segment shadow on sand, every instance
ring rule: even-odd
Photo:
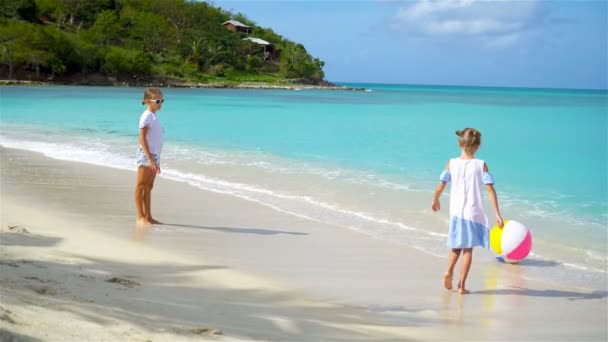
[[[58,243],[62,241],[62,238],[45,236],[35,234],[23,233],[14,233],[10,232],[4,233],[0,233],[0,245],[24,246],[31,247],[49,247],[57,245]]]
[[[248,340],[302,340],[319,341],[331,336],[346,340],[378,340],[377,331],[391,325],[385,322],[371,320],[367,310],[339,305],[311,305],[295,294],[277,289],[256,288],[245,283],[226,287],[217,285],[209,272],[220,269],[230,269],[223,265],[188,265],[168,263],[127,263],[75,255],[69,255],[77,263],[66,263],[49,260],[33,260],[22,264],[17,259],[8,261],[18,265],[10,277],[26,282],[19,286],[4,287],[1,292],[8,298],[19,298],[34,306],[57,308],[95,324],[111,326],[117,322],[126,322],[151,333],[171,333],[195,339],[199,331],[216,330],[234,338],[244,337]],[[25,336],[12,334],[8,325],[0,336],[16,336],[26,341],[36,341]],[[360,330],[361,326],[373,326],[373,330]],[[23,324],[16,317],[16,324]],[[36,275],[35,270],[44,270]]]
[[[503,295],[516,295],[523,296],[546,297],[557,297],[566,298],[569,300],[596,299],[602,299],[608,297],[608,291],[602,290],[598,290],[590,292],[580,292],[556,290],[536,290],[519,287],[513,287],[509,289],[496,289],[488,290],[472,291],[471,294],[480,294]]]
[[[15,342],[42,342],[42,340],[24,335],[16,333],[0,328],[0,341]]]
[[[162,226],[168,226],[190,228],[203,229],[207,230],[211,230],[229,233],[253,234],[262,235],[275,235],[279,234],[292,235],[309,235],[308,233],[296,232],[285,231],[268,229],[252,228],[221,227],[216,227],[202,226],[181,224],[163,223]]]
[[[530,259],[525,259],[519,262],[518,264],[522,266],[531,267],[555,267],[560,265],[560,263],[555,261],[548,260],[544,260],[529,258]]]

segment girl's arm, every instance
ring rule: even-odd
[[[499,209],[498,201],[495,189],[493,184],[486,184],[486,188],[489,195],[490,200],[494,210],[496,219],[496,222],[499,227],[502,228],[504,224]],[[484,172],[489,172],[489,170],[486,163],[485,165],[484,163]]]
[[[440,205],[439,198],[441,195],[447,183],[446,182],[442,182],[436,187],[435,192],[432,201],[432,210],[435,211],[439,211],[440,209]]]
[[[432,210],[436,212],[440,210],[440,205],[439,198],[444,190],[447,183],[447,182],[442,181],[436,188],[433,196],[432,203]],[[446,166],[446,170],[449,170],[449,160]]]
[[[139,141],[140,145],[142,148],[149,162],[150,167],[151,167],[156,174],[160,173],[160,170],[150,152],[146,140],[148,128],[147,126],[142,127],[144,128],[140,128]]]

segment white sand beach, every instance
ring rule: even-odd
[[[35,341],[105,341],[254,340],[288,341],[475,340],[554,340],[607,341],[607,289],[571,288],[522,276],[521,266],[488,262],[487,250],[476,250],[468,284],[472,294],[463,296],[443,288],[442,277],[447,261],[408,247],[379,240],[343,228],[282,213],[265,206],[230,196],[201,190],[160,177],[155,184],[152,203],[154,216],[165,224],[136,230],[133,197],[135,172],[51,159],[36,153],[0,147],[0,340]]]

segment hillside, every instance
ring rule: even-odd
[[[175,0],[0,0],[0,79],[19,80],[74,84],[125,84],[130,85],[153,84],[189,84],[230,86],[245,82],[249,84],[261,83],[270,85],[293,84],[328,85],[324,80],[323,61],[310,55],[302,45],[284,38],[269,28],[261,28],[241,13],[235,14],[201,1]]]

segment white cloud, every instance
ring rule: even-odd
[[[514,1],[444,0],[420,0],[412,4],[400,8],[391,21],[391,29],[422,37],[443,37],[450,38],[459,37],[480,38],[487,46],[498,47],[504,47],[515,44],[523,38],[527,32],[543,23],[546,13],[545,9],[540,0]]]
[[[427,33],[434,34],[455,34],[472,35],[495,34],[502,34],[505,32],[510,32],[518,30],[520,26],[515,23],[506,23],[491,19],[473,19],[469,20],[455,19],[447,19],[440,21],[432,21],[427,23],[426,28]]]
[[[434,1],[422,0],[411,6],[404,8],[400,9],[400,15],[410,19],[422,17],[431,15],[434,13],[441,12],[447,10],[451,10],[469,7],[476,1],[472,0],[452,0]]]

